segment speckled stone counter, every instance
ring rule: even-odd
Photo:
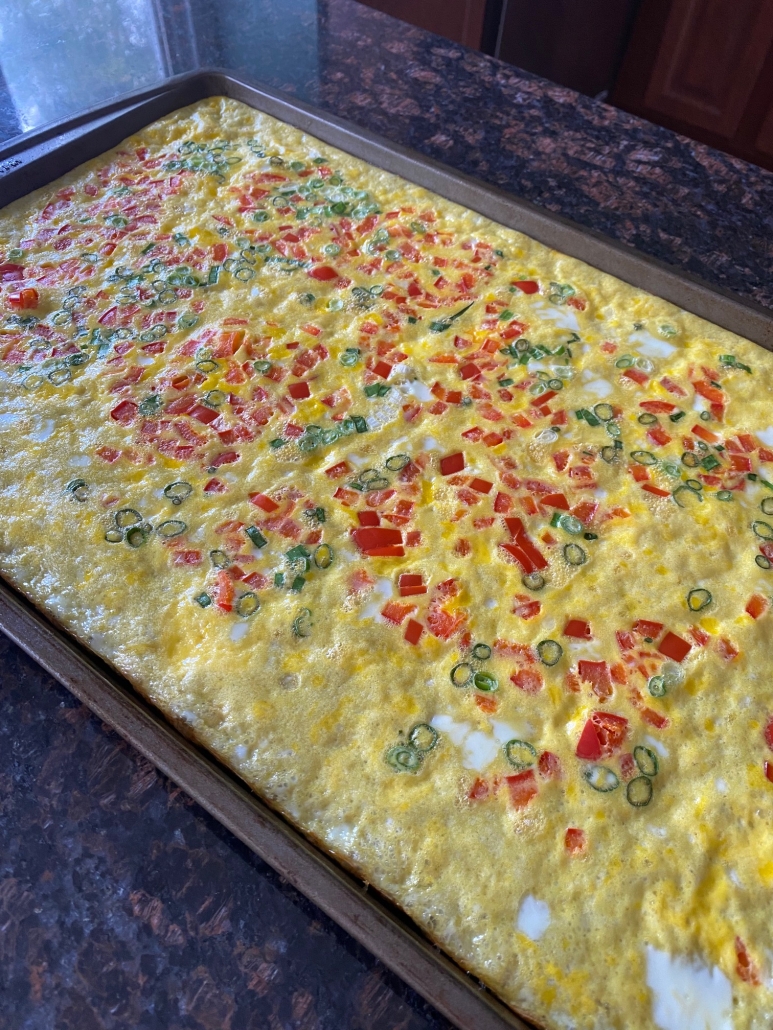
[[[449,1025],[225,831],[11,644],[0,637],[0,1030],[265,1030],[439,1030]],[[169,0],[164,4],[166,72],[183,72],[197,65],[226,67],[257,83],[279,88],[727,288],[773,308],[773,175],[345,0],[256,0],[248,5],[226,0]],[[154,81],[152,69],[138,78],[137,62],[111,80],[103,76],[87,95],[91,104]],[[34,32],[24,58],[43,84],[52,55]],[[48,115],[59,118],[83,103],[83,95],[58,86]],[[0,136],[20,131],[19,120],[0,82]],[[129,43],[113,25],[97,21],[97,42],[117,53]],[[42,19],[44,4],[30,0],[23,17]],[[9,80],[9,91],[18,98],[21,87]]]

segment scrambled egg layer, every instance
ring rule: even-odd
[[[769,659],[773,504],[772,356],[743,339],[231,100],[215,98],[174,113],[0,214],[0,571],[33,601],[122,672],[177,725],[204,744],[297,825],[399,904],[437,942],[514,1008],[550,1028],[763,1028],[771,1013],[772,747]]]

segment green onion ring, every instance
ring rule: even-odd
[[[637,420],[640,424],[648,426],[658,424],[658,420],[656,416],[651,413],[646,412],[639,415]]]
[[[614,410],[612,406],[607,403],[599,403],[594,406],[593,413],[602,421],[606,422],[614,418]]]
[[[484,643],[476,643],[472,649],[472,656],[477,660],[482,661],[486,661],[491,657],[492,651],[491,647]]]
[[[497,679],[491,674],[484,672],[475,672],[473,679],[474,685],[477,690],[485,692],[493,692],[497,690],[499,685]]]
[[[653,789],[651,780],[646,776],[639,776],[629,781],[626,790],[626,797],[629,803],[634,807],[646,807],[651,801],[653,794]]]
[[[156,532],[165,539],[170,539],[180,535],[186,531],[188,527],[183,521],[176,519],[164,521],[156,527]]]
[[[422,758],[420,754],[414,747],[402,744],[398,744],[390,748],[387,752],[385,757],[387,762],[395,771],[415,773],[421,767]]]
[[[405,454],[397,454],[387,458],[385,462],[385,468],[390,471],[395,472],[401,471],[404,468],[409,464],[411,460],[409,456]]]
[[[255,614],[260,608],[260,602],[256,594],[252,591],[248,591],[241,595],[237,600],[235,606],[235,610],[238,615],[243,618],[248,618]]]
[[[664,676],[660,675],[657,675],[650,678],[648,682],[648,690],[653,697],[663,697],[667,692],[667,688]]]
[[[711,592],[703,588],[699,588],[690,590],[687,596],[687,604],[689,609],[693,612],[698,612],[709,606],[713,600]]]
[[[603,460],[608,463],[611,463],[616,460],[618,453],[618,449],[613,446],[609,445],[603,447],[600,452]]]
[[[641,745],[639,745],[634,748],[633,756],[637,766],[643,775],[649,777],[653,777],[658,774],[659,766],[657,755],[650,749]]]
[[[313,554],[315,566],[320,569],[327,569],[332,565],[335,556],[332,547],[326,543],[322,543],[316,547]]]
[[[227,569],[231,563],[227,554],[223,550],[217,549],[209,551],[209,554],[213,567],[222,570]]]
[[[462,662],[454,666],[450,673],[450,678],[453,685],[458,688],[464,688],[470,685],[473,679],[474,673],[473,667],[468,662]]]
[[[702,494],[683,483],[682,485],[672,492],[672,497],[679,507],[685,508],[696,503],[701,503],[703,500]]]
[[[583,525],[579,519],[572,515],[568,514],[565,514],[560,516],[558,521],[561,528],[570,533],[576,535],[582,533],[583,529]]]
[[[114,516],[114,521],[117,528],[124,529],[142,522],[142,515],[134,509],[128,508],[117,510]]]
[[[546,582],[544,577],[539,573],[532,573],[523,575],[521,581],[523,586],[528,589],[532,590],[536,592],[544,588]]]
[[[715,494],[716,499],[724,502],[733,501],[733,495],[731,491],[724,490],[720,490]]]
[[[163,491],[165,497],[171,500],[174,506],[180,505],[191,494],[193,489],[191,485],[184,481],[176,481],[166,486]]]
[[[636,462],[645,466],[651,466],[657,464],[657,458],[651,452],[643,450],[637,450],[630,452],[630,457]]]
[[[752,523],[752,529],[758,538],[768,541],[773,540],[773,526],[763,521],[758,520]]]
[[[128,528],[125,534],[126,543],[133,548],[138,548],[144,545],[148,538],[149,534],[149,529],[144,525],[135,525]]]
[[[759,554],[755,556],[755,561],[758,566],[759,567],[764,570],[770,570],[773,564],[765,555]]]
[[[294,636],[300,638],[305,638],[310,636],[311,628],[312,624],[311,620],[312,614],[310,609],[306,608],[302,608],[299,614],[294,620],[292,626],[292,631]]]
[[[566,562],[571,565],[578,566],[584,564],[587,560],[587,555],[583,548],[573,543],[565,545],[563,552]]]
[[[563,655],[563,647],[557,642],[549,638],[538,643],[537,648],[537,652],[541,662],[545,665],[551,667],[556,665]]]
[[[517,739],[509,740],[502,748],[509,764],[517,770],[523,771],[533,766],[537,758],[537,753],[535,749],[529,742]]]
[[[620,781],[615,772],[607,767],[594,764],[585,769],[583,775],[590,786],[595,790],[602,793],[607,793],[613,791],[619,787]]]
[[[761,502],[760,507],[763,513],[767,515],[773,515],[773,498],[766,498]]]
[[[253,367],[259,374],[264,374],[271,370],[272,364],[269,360],[258,360],[253,363]]]
[[[417,723],[409,731],[408,738],[410,745],[419,753],[423,755],[434,749],[437,744],[439,739],[439,735],[436,729],[427,723]]]
[[[123,541],[124,537],[123,531],[116,529],[110,529],[105,534],[104,539],[110,543],[119,543]]]

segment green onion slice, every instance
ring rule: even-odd
[[[183,521],[176,519],[164,521],[156,527],[156,531],[162,538],[169,539],[179,536],[187,530],[187,525]]]
[[[122,542],[124,538],[124,534],[122,530],[114,529],[110,529],[105,534],[104,540],[110,543],[118,543]]]
[[[317,567],[321,569],[326,569],[330,567],[334,560],[334,552],[331,546],[327,542],[317,546],[314,552],[314,562]]]
[[[474,685],[476,689],[485,692],[493,692],[497,690],[499,685],[495,676],[485,672],[476,672],[473,679]]]
[[[486,661],[491,657],[492,651],[491,647],[484,643],[476,643],[472,649],[472,656],[477,660],[482,661]]]
[[[648,688],[651,695],[655,697],[663,697],[667,692],[667,688],[664,675],[657,675],[650,678],[648,682]]]
[[[694,612],[698,612],[710,605],[713,599],[710,591],[702,588],[697,589],[692,589],[687,596],[687,604],[690,610]]]
[[[763,513],[767,515],[773,515],[773,498],[766,498],[761,502],[760,507]]]
[[[421,754],[425,754],[434,749],[438,742],[439,738],[438,732],[430,725],[426,723],[416,723],[410,730],[408,736],[409,743],[415,750]]]
[[[657,755],[650,749],[641,745],[639,745],[634,748],[633,756],[637,766],[643,775],[647,777],[653,777],[658,774],[659,766]]]
[[[642,450],[636,450],[629,453],[631,458],[638,463],[647,466],[651,466],[657,464],[657,458],[651,452]]]
[[[605,422],[614,418],[614,410],[612,406],[607,403],[599,403],[594,406],[593,411],[597,418]]]
[[[721,490],[715,494],[716,499],[724,502],[733,501],[733,495],[731,491]]]
[[[658,423],[658,419],[655,415],[651,413],[646,412],[639,415],[637,420],[640,424],[648,426],[653,425]]]
[[[523,574],[521,581],[523,586],[534,591],[538,591],[544,588],[546,582],[544,577],[539,573]]]
[[[117,511],[114,517],[115,525],[120,529],[124,529],[142,522],[142,516],[137,510],[126,508]]]
[[[702,502],[703,500],[702,494],[686,484],[683,484],[673,491],[673,498],[677,505],[683,508],[688,508]]]
[[[356,348],[346,348],[339,357],[340,364],[345,367],[352,367],[359,362],[361,355],[361,351]]]
[[[267,545],[267,540],[258,529],[256,526],[252,525],[245,528],[245,532],[255,547],[259,549]]]
[[[133,548],[138,548],[144,545],[148,538],[149,534],[149,529],[144,525],[140,526],[136,525],[131,527],[126,531],[125,538],[127,543]]]
[[[235,606],[235,610],[238,615],[243,618],[248,618],[255,614],[260,608],[260,602],[256,594],[252,591],[248,591],[241,595],[237,600]]]
[[[689,451],[683,453],[681,459],[682,463],[686,466],[692,468],[698,467],[701,463],[701,458],[695,452]]]
[[[212,604],[212,600],[207,593],[204,592],[199,595],[194,598],[194,599],[202,608],[206,608]]]
[[[626,790],[626,797],[629,803],[634,807],[645,807],[650,803],[653,793],[652,783],[649,777],[642,775],[633,779],[628,782]]]
[[[765,555],[759,554],[755,556],[755,561],[758,566],[759,567],[764,570],[770,570],[773,565],[770,560]]]
[[[766,522],[758,520],[752,523],[752,528],[756,536],[767,541],[773,540],[773,526],[772,526]]]
[[[215,549],[208,552],[213,566],[218,569],[221,570],[227,569],[231,563],[227,554],[223,550]]]
[[[215,408],[221,406],[227,399],[227,394],[217,388],[212,390],[208,391],[204,398],[204,402],[209,406]]]
[[[312,623],[311,619],[312,615],[311,610],[307,608],[302,608],[299,614],[294,620],[292,626],[293,635],[299,638],[305,638],[310,635]]]
[[[619,787],[620,781],[615,772],[607,767],[594,764],[585,769],[583,774],[586,780],[591,787],[598,792],[605,793],[613,791]]]
[[[561,658],[563,654],[563,648],[559,643],[553,640],[548,639],[539,642],[537,646],[538,655],[543,664],[547,666],[555,666]]]
[[[390,471],[397,472],[405,468],[409,464],[411,460],[409,456],[405,454],[396,454],[388,457],[385,462],[385,468]]]
[[[415,773],[420,768],[422,760],[421,754],[413,747],[408,745],[399,744],[392,747],[388,750],[385,757],[387,762],[395,771]]]
[[[615,367],[622,368],[630,368],[633,364],[633,358],[629,355],[624,355],[615,361]]]
[[[514,739],[509,741],[504,745],[503,750],[508,761],[516,770],[523,771],[533,766],[537,758],[537,753],[534,747],[530,743],[518,739]]]
[[[473,679],[474,671],[472,665],[466,662],[456,664],[451,670],[450,678],[453,685],[458,688],[463,688],[469,686]]]
[[[571,565],[578,566],[584,564],[587,560],[587,555],[583,548],[573,543],[565,545],[563,552],[566,562]]]
[[[559,521],[560,527],[566,531],[574,535],[579,534],[583,531],[583,526],[579,519],[572,515],[565,514],[560,516]]]
[[[609,445],[603,447],[600,452],[603,460],[608,463],[612,463],[616,460],[618,453],[618,449],[613,446]]]
[[[271,361],[265,360],[257,360],[252,364],[255,371],[261,374],[264,374],[271,370],[272,365]]]

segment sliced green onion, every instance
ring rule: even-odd
[[[499,685],[496,677],[488,673],[482,672],[476,672],[473,678],[473,682],[476,689],[485,692],[493,692],[497,690]]]
[[[257,596],[254,592],[250,591],[241,595],[237,600],[235,606],[235,610],[238,615],[243,618],[248,618],[255,614],[260,609],[260,602]]]
[[[539,657],[543,664],[550,667],[555,666],[561,658],[563,654],[563,648],[559,643],[550,639],[538,642],[537,651]]]
[[[302,608],[299,614],[294,620],[292,626],[293,635],[299,638],[305,638],[310,636],[312,624],[311,620],[312,616],[311,610],[307,608]]]
[[[683,508],[687,508],[703,501],[702,494],[686,484],[681,484],[672,494],[673,498],[678,505]]]
[[[401,470],[409,464],[411,460],[409,456],[405,454],[397,454],[387,458],[385,462],[385,466],[389,471],[396,472]]]
[[[532,767],[537,759],[537,753],[535,749],[529,742],[517,739],[509,740],[504,746],[503,750],[509,764],[517,770],[522,771]]]
[[[291,585],[291,590],[296,593],[300,593],[302,591],[306,581],[302,575],[297,575],[294,579]]]
[[[585,779],[592,788],[597,791],[603,793],[614,791],[620,785],[620,781],[615,772],[607,767],[600,765],[592,765],[585,769],[583,774]]]
[[[547,381],[548,386],[551,390],[558,391],[563,389],[564,384],[562,380],[557,378],[552,378]],[[510,384],[514,381],[510,380]]]
[[[385,757],[387,762],[395,771],[415,773],[421,767],[422,758],[419,752],[412,746],[399,744],[392,747],[388,750]]]
[[[227,554],[223,550],[217,549],[209,551],[209,554],[213,567],[222,570],[226,569],[230,566],[231,562]]]
[[[633,358],[629,355],[624,355],[615,361],[615,367],[620,368],[627,368],[632,367],[633,363]]]
[[[409,743],[415,750],[421,754],[425,754],[434,749],[438,742],[439,738],[438,732],[430,725],[426,723],[416,723],[410,730],[408,736]]]
[[[721,490],[715,494],[716,499],[725,502],[733,500],[733,495],[731,491]]]
[[[701,588],[690,590],[687,596],[687,605],[692,612],[698,612],[709,606],[713,600],[712,595],[707,589]]]
[[[474,675],[474,671],[473,666],[466,662],[456,664],[451,670],[450,678],[453,685],[458,688],[463,688],[469,686],[473,679]]]
[[[651,413],[646,412],[639,415],[637,420],[640,424],[649,426],[650,425],[658,424],[658,420],[659,421],[655,415]]]
[[[330,567],[334,560],[334,552],[331,546],[327,543],[323,543],[316,547],[313,557],[315,565],[321,569],[326,569]]]
[[[558,525],[567,532],[576,535],[581,533],[583,529],[583,526],[579,519],[572,515],[568,514],[562,514],[559,519]]]
[[[626,790],[626,796],[629,803],[634,807],[645,807],[650,803],[653,793],[652,781],[646,776],[640,776],[634,778],[628,782]]]
[[[770,570],[773,564],[766,556],[758,553],[755,557],[755,561],[758,566],[759,567],[764,570]]]
[[[255,547],[259,549],[265,546],[268,542],[256,526],[252,525],[245,528],[245,532]]]
[[[710,472],[714,469],[721,467],[721,463],[713,454],[709,454],[701,460],[701,466],[706,472]]]
[[[78,501],[82,503],[86,501],[88,494],[88,486],[83,479],[76,479],[67,484],[65,491],[69,493]]]
[[[114,517],[115,525],[120,529],[124,529],[142,522],[142,516],[138,511],[128,508],[117,510]]]
[[[492,651],[491,647],[484,643],[476,643],[472,649],[472,656],[477,660],[482,661],[486,661],[491,657]]]
[[[180,535],[186,531],[188,527],[183,521],[175,519],[163,522],[156,527],[156,532],[165,539],[170,539]]]
[[[614,410],[612,406],[607,403],[599,403],[594,406],[593,411],[597,418],[604,422],[608,421],[614,418]]]
[[[578,566],[584,564],[587,560],[587,555],[583,548],[576,544],[572,543],[565,545],[563,551],[564,557],[567,563],[574,566]]]
[[[653,697],[663,697],[667,692],[667,687],[664,675],[657,675],[650,678],[648,682],[648,690]]]
[[[773,540],[773,526],[763,521],[759,520],[752,523],[752,529],[757,537],[767,541]]]
[[[701,463],[701,458],[695,452],[689,451],[683,453],[681,457],[682,463],[686,466],[692,468],[698,467]]]
[[[523,574],[521,581],[523,586],[535,592],[544,588],[546,582],[544,577],[539,573]]]
[[[272,367],[271,361],[265,360],[257,360],[252,364],[255,371],[261,374],[267,373]]]
[[[773,515],[773,498],[766,498],[761,502],[760,507],[763,513],[767,515]]]
[[[630,457],[636,462],[645,466],[657,465],[657,457],[650,452],[642,450],[636,450],[631,452],[630,453]]]
[[[125,536],[126,542],[133,548],[138,548],[144,545],[148,538],[149,534],[149,529],[144,525],[135,525],[127,529]]]
[[[205,374],[209,374],[218,370],[220,366],[217,362],[211,359],[204,359],[196,362],[195,367],[201,372]]]
[[[659,766],[657,755],[650,749],[641,745],[634,747],[633,755],[637,766],[643,775],[649,777],[653,777],[658,774]]]
[[[118,529],[110,529],[105,534],[104,539],[110,543],[119,543],[123,541],[124,537],[123,531]]]
[[[204,398],[204,403],[211,407],[216,408],[222,405],[227,399],[227,394],[218,389],[214,389],[207,392]]]
[[[608,445],[602,448],[600,453],[603,460],[608,463],[612,463],[617,459],[618,453],[618,448]]]
[[[212,598],[206,593],[204,592],[194,598],[195,602],[199,604],[202,608],[206,608],[212,604]]]

